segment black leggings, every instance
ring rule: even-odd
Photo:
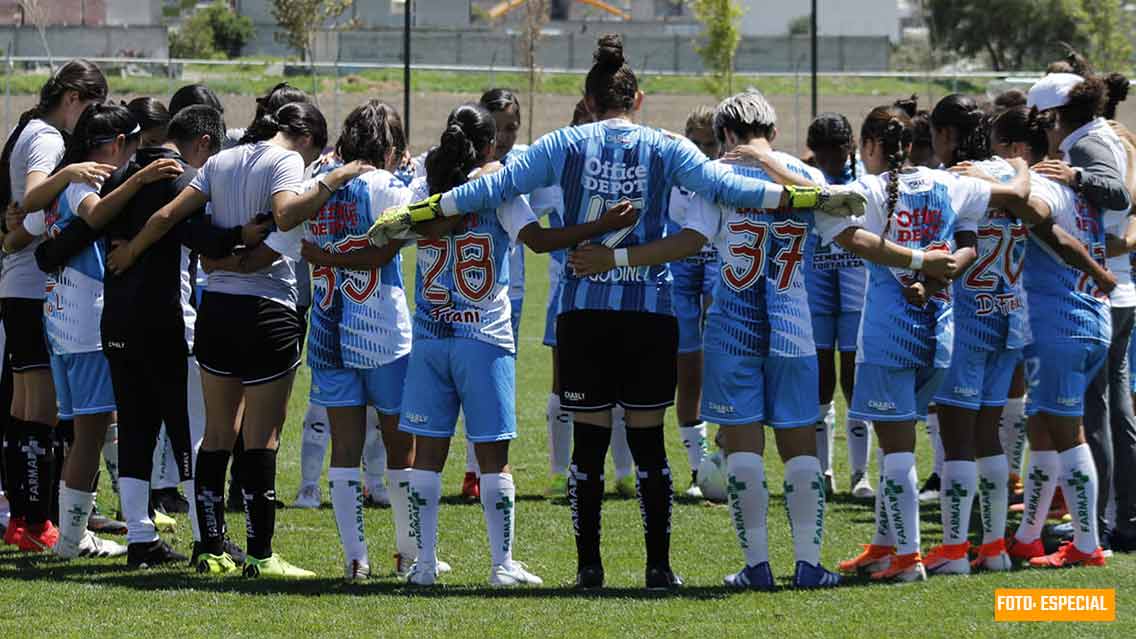
[[[119,476],[150,482],[152,468],[152,456],[163,421],[174,452],[180,480],[185,481],[193,477],[192,456],[187,399],[187,354],[173,349],[160,350],[153,349],[143,352],[106,350],[117,404],[119,445]]]

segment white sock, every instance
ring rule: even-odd
[[[118,467],[118,432],[117,423],[110,423],[107,428],[104,443],[102,450],[102,454],[107,471],[111,481],[112,489],[117,494],[119,490],[118,483],[119,476]]]
[[[1005,537],[1008,506],[1008,479],[1009,467],[1006,455],[1000,454],[977,459],[976,464],[978,479],[978,493],[983,531],[983,545],[994,542]]]
[[[692,471],[696,472],[701,464],[703,457],[708,453],[707,442],[707,430],[703,421],[692,425],[680,427],[680,435],[688,458],[688,462]]]
[[[726,460],[727,472],[727,491],[733,523],[747,566],[753,566],[768,561],[767,513],[769,498],[765,477],[763,457],[753,452],[737,452],[728,455]]]
[[[512,550],[515,533],[515,487],[512,475],[504,473],[485,473],[480,478],[480,491],[484,517],[486,522],[492,565],[496,566],[512,561]]]
[[[152,490],[165,487],[166,481],[165,475],[167,467],[167,459],[170,454],[170,447],[167,439],[164,423],[160,428],[152,454],[152,467],[150,481],[150,486]]]
[[[1003,451],[1007,454],[1009,471],[1022,475],[1022,466],[1027,439],[1027,433],[1025,411],[1025,397],[1008,399],[1003,411],[999,427],[999,436]]]
[[[626,432],[625,409],[618,405],[612,408],[612,424],[613,430],[610,447],[611,456],[614,464],[617,480],[632,474],[633,460],[627,441]]]
[[[825,510],[825,491],[820,462],[815,456],[801,455],[785,461],[784,474],[785,501],[793,540],[796,561],[803,561],[812,565],[819,565],[821,548],[823,537],[823,526]]]
[[[1078,550],[1089,554],[1098,549],[1099,543],[1097,515],[1098,477],[1088,444],[1081,444],[1072,448],[1058,453],[1061,485],[1068,512],[1072,515],[1072,521],[1074,528],[1074,544]]]
[[[926,418],[925,425],[927,434],[931,444],[934,456],[933,459],[933,473],[942,477],[945,454],[943,447],[939,427],[939,417],[937,413],[929,413]]]
[[[869,422],[863,420],[848,418],[846,422],[846,433],[849,463],[852,473],[867,473],[870,458],[871,444],[871,426]]]
[[[319,482],[330,437],[330,427],[326,408],[315,404],[309,403],[304,419],[301,449],[301,487],[309,485],[317,485]]]
[[[363,494],[357,468],[331,467],[328,472],[328,481],[335,520],[346,561],[367,561],[367,551],[363,521]]]
[[[915,467],[915,458],[912,452],[887,454],[884,458],[885,506],[888,512],[889,524],[894,533],[897,554],[905,555],[919,551],[920,547],[918,488]]]
[[[472,473],[479,476],[480,472],[479,465],[475,453],[475,447],[473,443],[467,440],[466,443],[466,473]]]
[[[171,488],[176,488],[180,479],[180,473],[177,464],[176,455],[168,435],[163,425],[162,430],[162,440],[166,446],[163,455],[163,465],[161,480],[157,485],[152,485],[152,488],[164,489]]]
[[[127,524],[127,543],[145,543],[152,542],[158,539],[158,534],[149,513],[150,490],[151,486],[149,482],[131,477],[121,477],[119,482],[120,488],[120,496],[122,512]]]
[[[967,542],[970,519],[974,497],[978,487],[976,462],[963,460],[950,460],[943,463],[942,488],[940,493],[941,518],[943,526],[943,544],[955,545]]]
[[[439,505],[442,487],[440,473],[417,469],[410,469],[408,499],[410,507],[410,531],[416,541],[418,552],[418,561],[425,565],[436,566],[437,562],[436,546],[438,529]]]
[[[1024,509],[1022,518],[1014,537],[1020,542],[1030,543],[1038,539],[1046,520],[1057,484],[1060,465],[1057,452],[1053,450],[1031,450],[1024,487]]]
[[[378,421],[377,414],[372,408],[367,407],[367,426],[366,435],[362,458],[364,480],[367,491],[371,494],[382,491],[383,486],[383,479],[386,468],[386,451]]]
[[[187,497],[188,505],[188,514],[193,539],[196,543],[201,541],[197,517],[194,480],[190,479],[181,482],[180,484],[183,494]]]
[[[549,393],[546,416],[549,441],[550,470],[554,474],[566,475],[571,458],[571,451],[573,434],[571,413],[561,410],[559,393]]]
[[[822,468],[822,473],[826,474],[831,472],[832,464],[832,439],[835,422],[835,410],[832,402],[819,405],[820,420],[816,424],[816,436],[817,456]]]
[[[874,511],[876,528],[871,543],[878,546],[894,546],[896,542],[894,534],[890,525],[890,521],[885,504],[884,494],[886,485],[883,475],[884,455],[882,449],[877,449],[877,456],[879,472],[875,495]]]
[[[410,522],[410,506],[408,496],[411,469],[387,469],[387,484],[391,502],[396,542],[396,549],[402,558],[411,562],[417,558],[417,542],[411,531]]]
[[[68,487],[60,481],[59,494],[59,537],[57,542],[61,549],[68,549],[74,552],[85,533],[88,519],[92,510],[95,500],[95,493],[75,490]]]

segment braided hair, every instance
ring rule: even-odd
[[[950,167],[964,161],[987,160],[991,155],[989,140],[990,121],[988,116],[978,105],[974,99],[960,94],[952,94],[941,99],[930,113],[930,122],[934,129],[954,129],[956,136],[956,144],[950,157],[938,158]]]
[[[817,149],[827,147],[836,149],[847,148],[847,160],[851,168],[851,176],[854,181],[857,177],[856,172],[856,163],[855,140],[853,130],[849,121],[843,114],[831,112],[819,114],[808,127],[806,143],[807,147],[815,153]]]
[[[913,128],[911,119],[904,110],[893,105],[877,107],[870,112],[862,125],[860,135],[862,140],[874,140],[879,142],[888,161],[887,188],[887,220],[881,238],[885,238],[890,228],[899,197],[899,173],[908,157],[913,137]]]

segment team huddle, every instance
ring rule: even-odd
[[[544,583],[512,554],[518,513],[508,445],[516,436],[516,357],[528,250],[550,254],[550,292],[543,339],[554,364],[547,413],[551,496],[567,496],[577,551],[577,588],[602,588],[601,518],[609,447],[616,466],[616,491],[641,503],[648,589],[674,589],[684,583],[669,562],[675,484],[664,441],[664,412],[674,403],[692,478],[687,495],[727,500],[745,566],[724,578],[728,587],[769,590],[776,584],[768,553],[765,427],[771,427],[784,468],[784,496],[794,546],[794,588],[837,588],[846,573],[897,582],[982,570],[1105,565],[1108,550],[1136,547],[1136,497],[1118,469],[1136,467],[1128,352],[1136,300],[1129,257],[1136,245],[1128,215],[1136,185],[1136,136],[1112,120],[1128,80],[1094,75],[1078,57],[1058,63],[1026,93],[1010,90],[988,106],[954,93],[926,113],[910,99],[872,109],[856,135],[844,115],[823,113],[809,127],[806,159],[775,150],[777,115],[762,93],[752,89],[690,114],[683,136],[632,122],[644,98],[617,35],[604,35],[570,124],[526,146],[515,144],[522,117],[518,98],[499,88],[453,110],[428,153],[411,158],[399,113],[376,99],[351,111],[330,150],[326,119],[306,93],[282,83],[257,101],[257,116],[247,129],[226,129],[220,100],[203,84],[181,87],[166,105],[150,97],[115,105],[99,67],[78,59],[57,68],[3,147],[3,251],[0,297],[5,343],[2,484],[8,507],[4,543],[66,558],[124,556],[132,568],[183,562],[202,574],[295,578],[315,576],[274,552],[277,449],[297,368],[305,361],[312,374],[296,507],[319,507],[321,470],[330,443],[328,486],[348,582],[372,575],[362,509],[367,502],[391,506],[397,574],[412,585],[429,586],[451,569],[438,553],[441,476],[459,420],[468,443],[463,495],[482,504],[490,556],[489,585],[507,587]],[[874,503],[875,534],[859,554],[830,571],[821,564],[826,500],[832,494],[836,383],[848,400],[849,492]],[[940,498],[944,540],[922,555],[918,502],[929,490]],[[926,421],[936,450],[935,473],[921,491],[915,469],[916,422]],[[188,512],[195,543],[188,558],[159,536],[170,511]],[[1041,531],[1059,494],[1068,508],[1067,541],[1047,554]],[[104,461],[119,498],[124,525],[97,512],[94,493]],[[226,512],[243,509],[248,537],[243,548],[227,536]],[[408,304],[400,251],[415,246],[414,305]],[[1106,463],[1098,457],[1091,421],[1110,433]],[[981,544],[969,542],[974,501],[978,502]],[[1028,440],[1029,454],[1021,500],[1014,498]],[[878,444],[878,475],[869,475],[873,430]],[[1006,536],[1014,501],[1022,511],[1021,524]],[[719,426],[710,455],[706,423]],[[123,527],[125,546],[105,536]]]

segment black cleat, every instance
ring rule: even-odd
[[[155,508],[166,514],[183,513],[188,513],[189,509],[189,505],[187,499],[180,493],[176,487],[169,487],[167,488],[155,489],[151,491],[151,500]]]
[[[594,564],[579,568],[576,579],[575,589],[593,589],[602,588],[604,584],[604,570],[601,564]]]
[[[667,566],[659,567],[647,567],[645,575],[645,581],[647,590],[673,590],[677,589],[683,585],[681,577],[676,574]]]
[[[128,567],[137,569],[150,568],[165,564],[177,562],[184,562],[187,558],[173,549],[169,544],[159,539],[152,542],[129,543],[127,549],[127,563]]]
[[[244,565],[246,556],[245,551],[231,540],[227,535],[223,540],[222,553],[227,553],[238,566]],[[191,566],[196,566],[200,555],[203,554],[212,554],[205,548],[203,543],[195,541],[193,545],[193,549],[191,558],[189,562]]]

